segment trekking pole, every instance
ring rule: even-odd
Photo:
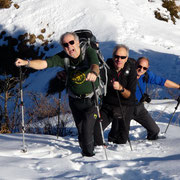
[[[166,133],[169,126],[173,118],[178,107],[180,103],[180,95],[177,100],[178,102],[176,107],[175,108],[174,112],[171,117],[168,124],[164,133]]]
[[[20,93],[21,103],[20,104],[21,108],[22,122],[22,127],[23,141],[23,147],[22,151],[23,153],[27,152],[27,149],[25,145],[25,133],[24,118],[24,108],[23,95],[22,80],[22,69],[20,65],[19,69],[20,67],[19,71],[20,69]]]
[[[60,111],[61,105],[61,91],[59,91],[59,97],[58,110],[58,117],[57,130],[57,140],[59,136],[59,131],[60,127],[59,129],[60,121],[60,113],[61,109]]]
[[[97,110],[98,118],[100,125],[100,129],[103,142],[103,147],[105,154],[106,160],[108,160],[106,149],[105,145],[105,141],[102,125],[102,121],[101,123],[102,119],[100,113],[100,108],[99,107],[97,94],[95,88],[94,82],[92,82],[92,85],[95,97],[95,105]]]
[[[118,91],[116,90],[117,95],[119,103],[120,109],[121,111],[124,124],[125,130],[127,130],[127,127],[126,127],[124,114],[122,109],[122,105],[121,102]],[[128,135],[128,140],[130,147],[131,151],[133,151],[130,139],[129,140],[129,136]]]

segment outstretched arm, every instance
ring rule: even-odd
[[[168,80],[166,80],[164,86],[168,88],[173,88],[180,89],[180,84],[178,84],[172,81]]]
[[[47,62],[44,60],[36,59],[38,60],[30,60],[32,61],[28,60],[25,60],[18,58],[15,63],[15,64],[17,67],[22,66],[26,66],[34,69],[39,70],[47,68]]]

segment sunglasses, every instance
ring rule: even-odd
[[[72,45],[75,43],[74,40],[72,40],[67,43],[63,43],[64,48],[65,47],[69,47],[69,44]]]
[[[124,56],[114,55],[114,58],[117,59],[126,59],[127,57],[128,56]]]
[[[145,67],[144,67],[140,65],[137,66],[138,69],[142,69],[142,67],[144,71],[145,69],[145,71],[149,68]]]

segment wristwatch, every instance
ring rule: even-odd
[[[94,74],[94,76],[95,74],[97,78],[98,76],[98,75],[95,71],[91,70],[90,72]]]
[[[30,65],[30,60],[28,58],[27,61],[28,62],[25,66],[25,67],[29,67]]]
[[[118,91],[123,92],[124,92],[124,87],[122,87],[122,89]]]

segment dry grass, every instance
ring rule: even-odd
[[[59,99],[56,98],[52,96],[47,96],[47,97],[42,94],[39,94],[31,92],[29,94],[33,101],[33,105],[30,108],[26,109],[29,119],[27,123],[26,121],[26,132],[35,133],[51,134],[54,135],[59,131],[58,133],[60,136],[64,136],[64,129],[66,129],[67,120],[65,117],[65,115],[70,113],[69,106],[67,105],[67,101],[61,101],[61,105],[59,105]],[[64,116],[64,118],[60,120],[58,128],[57,129],[58,122],[50,121],[50,118],[53,117],[58,116],[59,113]]]
[[[176,25],[176,20],[179,19],[180,19],[180,17],[178,13],[179,13],[180,9],[180,7],[176,5],[176,4],[175,0],[162,0],[162,7],[166,8],[170,15],[170,18],[174,25],[175,23]],[[164,16],[160,11],[161,10],[157,10],[153,13],[155,14],[155,18],[158,18],[156,19],[164,21],[168,22],[169,20],[169,18]]]
[[[0,134],[7,134],[11,133],[11,132],[7,126],[7,124],[3,124],[1,127]]]

